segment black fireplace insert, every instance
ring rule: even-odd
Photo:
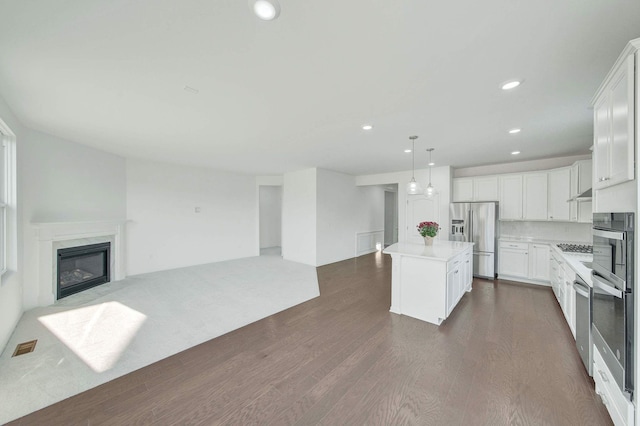
[[[57,254],[57,300],[70,295],[110,281],[110,248],[111,242],[68,248],[58,249]]]

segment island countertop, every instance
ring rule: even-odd
[[[474,243],[449,241],[441,241],[435,240],[432,246],[427,246],[423,244],[410,243],[402,242],[391,245],[383,250],[383,253],[393,255],[399,255],[422,258],[446,262],[474,245]]]

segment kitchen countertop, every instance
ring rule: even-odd
[[[563,244],[592,245],[592,241],[573,241],[563,240],[543,239],[539,239],[531,237],[514,236],[504,235],[498,238],[499,241],[529,242],[532,243],[544,243],[552,245]]]
[[[552,249],[588,284],[591,288],[593,286],[591,276],[591,269],[584,265],[582,262],[592,262],[593,258],[592,254],[578,253],[572,253],[564,252],[557,247],[557,245],[551,245]]]
[[[474,243],[447,241],[441,241],[435,240],[432,246],[427,246],[423,244],[409,243],[396,243],[383,250],[383,253],[393,255],[399,255],[422,258],[446,262],[469,248],[473,247]]]

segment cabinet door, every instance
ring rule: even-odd
[[[578,218],[578,222],[583,223],[592,223],[593,221],[592,201],[577,201]]]
[[[571,196],[571,168],[564,168],[548,172],[548,220],[555,221],[570,221],[571,204],[567,201]]]
[[[463,266],[464,270],[464,290],[470,289],[472,285],[473,275],[473,258],[469,250],[464,257],[464,262]]]
[[[453,269],[447,272],[447,280],[446,303],[446,315],[448,316],[452,311],[455,304],[455,289],[456,291],[455,284],[455,273],[457,269]]]
[[[510,276],[528,278],[528,254],[526,250],[520,249],[500,248],[499,253],[500,258],[499,261],[500,269],[500,274]]]
[[[523,217],[526,220],[547,220],[547,173],[533,173],[524,175],[524,184],[523,188],[524,196],[523,208],[524,212]]]
[[[469,201],[473,201],[473,178],[453,178],[453,201],[456,202]]]
[[[577,181],[578,185],[577,191],[577,195],[581,194],[589,189],[593,187],[592,176],[593,165],[591,160],[582,160],[577,163],[578,167],[578,177]]]
[[[572,198],[580,194],[579,187],[580,164],[577,162],[571,166],[570,173],[570,194]]]
[[[498,201],[498,180],[497,176],[491,176],[487,177],[474,178],[473,183],[473,197],[474,201]]]
[[[523,187],[523,179],[522,175],[508,175],[499,177],[499,188],[500,192],[499,197],[499,219],[512,220],[518,220],[522,219],[523,205],[523,195],[522,191]]]
[[[609,93],[605,93],[599,101],[594,106],[594,147],[593,151],[594,171],[595,174],[594,183],[596,189],[602,188],[608,186],[610,164],[609,151],[611,130],[610,109],[610,97]]]
[[[611,122],[610,169],[608,185],[612,185],[634,179],[634,83],[633,79],[635,74],[634,55],[627,57],[626,63],[612,79],[611,96],[611,109],[610,116]]]
[[[550,249],[548,245],[544,244],[529,244],[529,277],[532,279],[544,281],[550,281],[550,276],[549,270],[550,264]]]

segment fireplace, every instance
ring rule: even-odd
[[[94,244],[68,248],[62,248],[57,250],[57,300],[70,295],[110,281],[111,253],[111,242]]]

